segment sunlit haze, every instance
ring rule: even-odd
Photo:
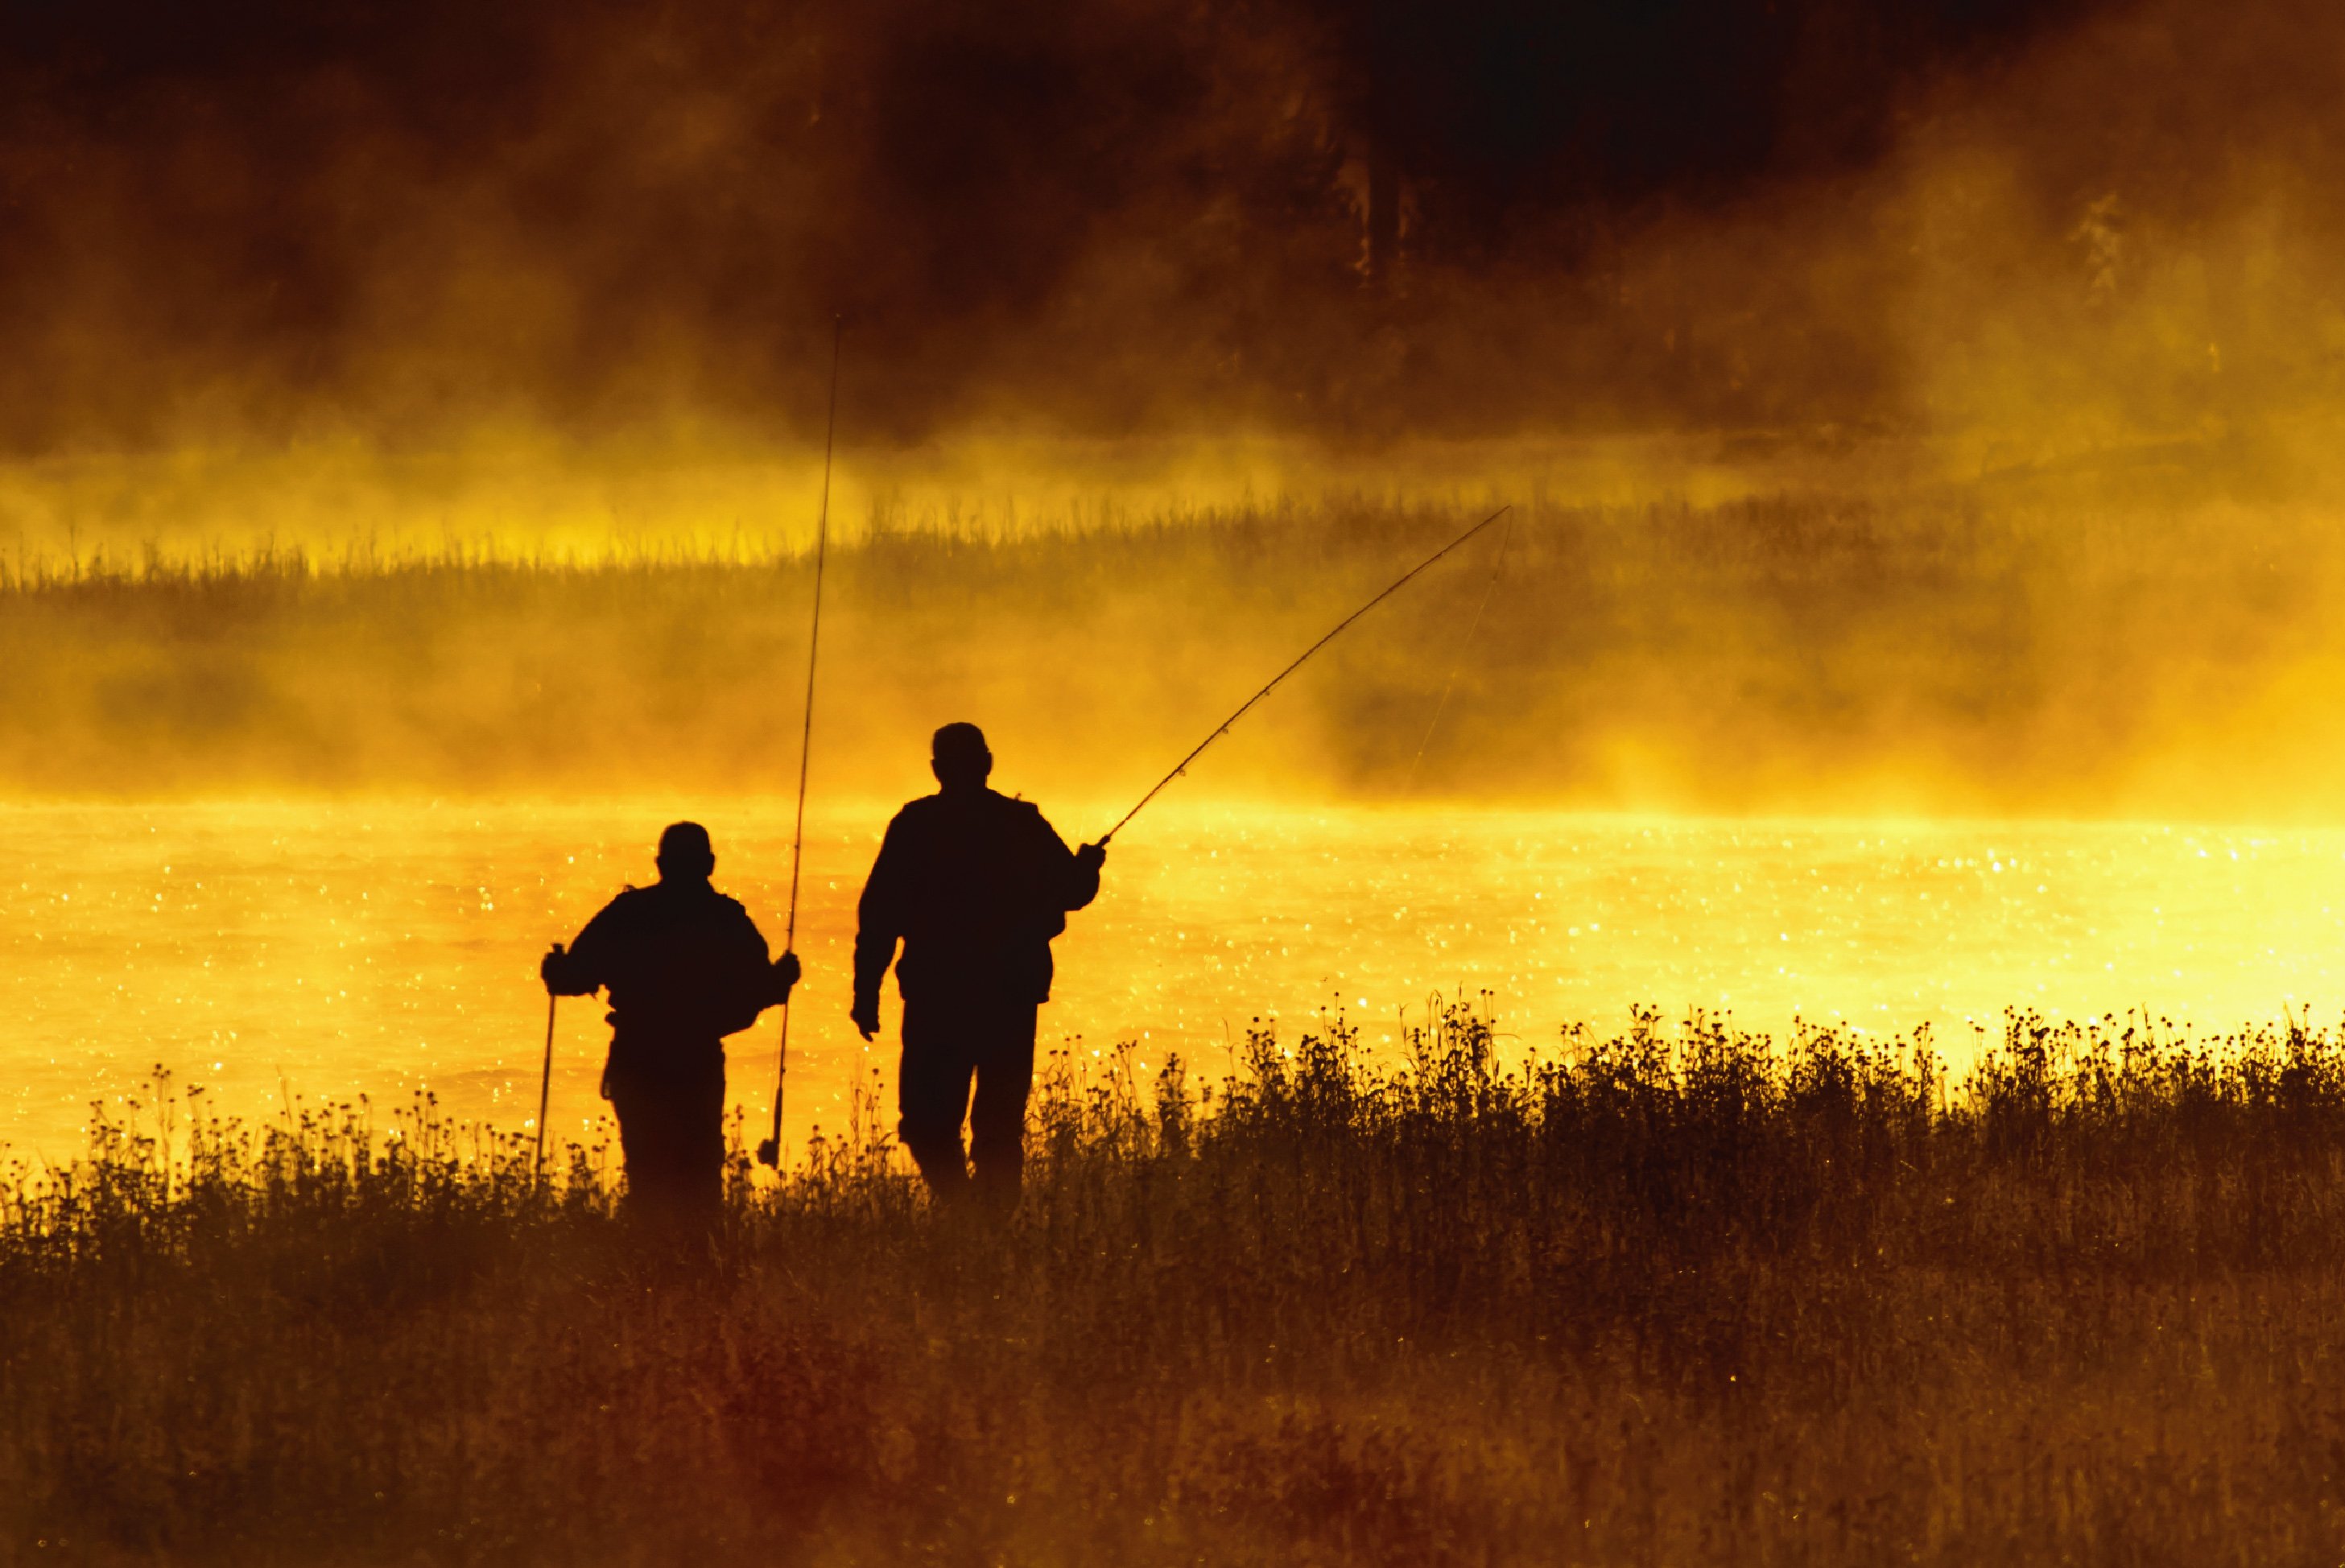
[[[647,18],[531,5],[411,28],[344,7],[300,27],[260,5],[203,31],[141,5],[26,14],[0,80],[0,322],[13,369],[0,408],[0,776],[17,868],[0,934],[28,1018],[0,1138],[50,1148],[83,1101],[157,1062],[259,1113],[273,1093],[441,1092],[472,1115],[521,1117],[540,952],[630,879],[670,816],[724,824],[721,879],[780,931],[818,517],[828,517],[828,616],[815,701],[807,1082],[836,1087],[864,1057],[843,1022],[838,952],[868,853],[895,803],[925,791],[928,733],[968,718],[1071,840],[1099,830],[1296,651],[1479,516],[1512,509],[1265,701],[1117,843],[1101,906],[1073,922],[1051,1038],[1212,1040],[1226,1023],[1345,996],[1365,1018],[1487,985],[1527,1047],[1637,1005],[1718,1008],[1780,1034],[1799,1013],[1893,1033],[2037,1005],[2067,1017],[2169,1009],[2221,1028],[2324,1001],[2345,651],[2336,615],[2345,403],[2337,15],[2287,1],[1925,6],[1893,26],[1822,6],[1717,14],[1718,60],[1639,22],[1587,38],[1489,17],[1274,5],[1221,24],[1148,3],[988,21],[932,5],[690,6]],[[1611,125],[1490,108],[1475,64],[1497,50],[1569,78]],[[563,1028],[567,1116],[589,1111],[599,1029],[582,1007]],[[833,328],[841,350],[828,512],[820,512]],[[2247,855],[2232,885],[2194,854]]]

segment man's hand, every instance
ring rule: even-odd
[[[850,1017],[864,1040],[872,1041],[879,1028],[878,1002],[877,996],[858,996],[850,1009]]]
[[[802,976],[802,965],[794,951],[787,951],[772,963],[771,971],[777,1001],[787,1003],[793,989]]]
[[[567,956],[563,945],[556,942],[541,962],[541,978],[550,995],[561,994],[557,988],[557,978],[566,965]]]
[[[1096,873],[1103,865],[1107,852],[1105,842],[1083,845],[1075,854],[1078,861],[1086,870]]]

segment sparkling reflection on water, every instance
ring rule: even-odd
[[[1430,995],[1491,992],[1517,1050],[1540,1048],[1567,1020],[1618,1027],[1631,1003],[1729,1010],[1741,1025],[1781,1034],[1796,1016],[1892,1034],[1927,1022],[1951,1059],[2014,1004],[2072,1018],[2137,1008],[2215,1029],[2345,1005],[2334,982],[2345,833],[2157,825],[1650,819],[1431,809],[1306,810],[1187,802],[1155,806],[1115,845],[1104,894],[1058,944],[1061,981],[1043,1037],[1087,1053],[1131,1037],[1152,1066],[1174,1048],[1211,1074],[1257,1014],[1293,1028],[1340,1004],[1376,1045],[1422,1016]],[[778,947],[788,872],[787,800],[532,802],[4,805],[0,831],[14,874],[0,882],[0,941],[13,1022],[0,1037],[0,1144],[56,1160],[77,1150],[90,1100],[123,1094],[157,1063],[247,1118],[279,1113],[286,1095],[397,1102],[426,1087],[451,1111],[518,1128],[533,1115],[545,1010],[534,962],[627,880],[649,877],[649,845],[665,820],[695,815],[716,835],[720,885],[744,900]],[[854,900],[890,805],[871,802],[811,818],[798,946],[809,966],[793,1029],[789,1136],[838,1123],[849,1077],[892,1066],[892,1034],[867,1048],[846,1021]],[[575,1001],[560,1017],[552,1128],[591,1129],[604,1032],[598,1007]],[[733,1095],[756,1124],[770,1114],[776,1017],[732,1042]],[[1063,804],[1051,813],[1072,841],[1110,814]]]

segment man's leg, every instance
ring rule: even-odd
[[[721,1220],[723,1210],[725,1067],[721,1054],[712,1066],[681,1087],[678,1098],[679,1166],[679,1205],[712,1232]]]
[[[907,1001],[902,1017],[903,1050],[899,1068],[899,1138],[913,1158],[932,1195],[940,1203],[954,1203],[965,1196],[969,1179],[960,1129],[969,1104],[971,1065],[966,1043],[967,1018],[945,1005]]]
[[[625,1185],[625,1208],[631,1216],[643,1218],[667,1207],[674,1165],[672,1126],[674,1118],[656,1083],[626,1078],[611,1083],[611,1105],[619,1124]]]
[[[1031,1089],[1038,1014],[1035,1004],[996,1004],[971,1015],[977,1037],[977,1083],[970,1119],[970,1148],[976,1186],[990,1206],[1005,1214],[1016,1206],[1022,1182],[1026,1111]]]
[[[620,1128],[629,1209],[640,1219],[656,1223],[713,1226],[722,1212],[723,1121],[724,1078],[722,1063],[679,1078],[629,1076],[612,1083],[612,1102]]]

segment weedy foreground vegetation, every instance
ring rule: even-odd
[[[755,1188],[744,1161],[716,1245],[682,1258],[633,1235],[587,1150],[541,1189],[523,1145],[410,1117],[381,1130],[352,1110],[263,1129],[102,1126],[86,1163],[10,1189],[0,1218],[0,1554],[15,1561],[338,1563],[2283,1563],[2333,1561],[2345,1541],[2345,1037],[2301,1029],[2209,1041],[2021,1019],[1956,1083],[1927,1050],[1811,1031],[1779,1047],[1703,1017],[1528,1052],[1462,1008],[1379,1067],[1340,1023],[1294,1041],[1253,1036],[1237,1076],[1207,1091],[1172,1066],[1155,1082],[1047,1074],[1026,1205],[1001,1230],[938,1223],[879,1136],[831,1138],[784,1182]]]

